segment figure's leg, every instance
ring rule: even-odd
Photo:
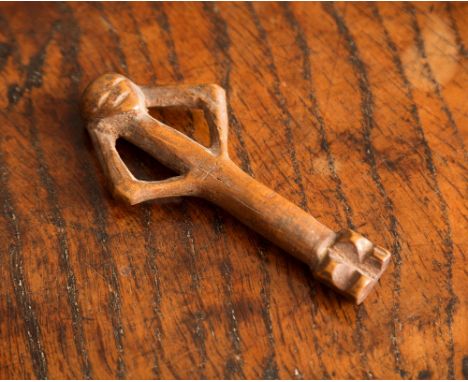
[[[90,131],[92,139],[100,160],[111,182],[113,194],[132,205],[148,200],[160,198],[190,195],[197,194],[197,181],[188,175],[178,176],[162,181],[142,181],[135,178],[124,163],[115,147],[117,136],[113,134],[103,132],[97,129]]]
[[[203,84],[201,85],[191,86],[183,85],[177,86],[145,87],[140,88],[145,96],[147,107],[158,107],[185,106],[191,108],[202,108],[205,112],[208,121],[212,143],[212,147],[221,155],[228,157],[227,145],[228,131],[228,121],[226,95],[223,88],[215,84]]]

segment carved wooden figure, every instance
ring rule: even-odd
[[[309,265],[315,277],[358,303],[363,301],[380,277],[390,261],[390,253],[350,229],[335,233],[301,209],[245,173],[230,160],[227,147],[228,127],[225,93],[218,85],[140,87],[125,77],[117,74],[105,74],[90,84],[83,94],[82,109],[88,128],[101,163],[109,179],[114,194],[132,205],[152,199],[189,195],[199,196],[217,204],[286,251]],[[164,107],[183,106],[203,109],[210,128],[211,148],[206,148],[178,131],[150,116],[146,107]],[[116,141],[120,136],[147,152],[180,175],[164,181],[143,181],[135,178],[120,157],[115,147]]]

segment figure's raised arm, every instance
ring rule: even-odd
[[[227,157],[228,121],[226,98],[224,89],[216,84],[203,84],[193,86],[181,85],[150,87],[140,87],[143,93],[145,98],[146,107],[160,107],[183,106],[191,108],[200,108],[204,110],[209,125],[212,142],[212,148],[222,155]]]

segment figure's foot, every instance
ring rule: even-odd
[[[339,292],[349,297],[359,304],[365,299],[389,264],[391,253],[380,247],[374,245],[367,239],[354,231],[348,230],[338,233],[335,241],[328,249],[327,253],[322,260],[313,271],[316,278],[317,278],[331,286]]]

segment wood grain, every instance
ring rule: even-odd
[[[308,4],[304,3],[72,3],[38,4],[4,4],[0,6],[1,135],[0,146],[0,378],[468,378],[467,299],[467,156],[466,145],[468,114],[468,5],[461,3]],[[227,90],[230,123],[229,148],[233,160],[247,172],[334,229],[347,225],[393,251],[394,263],[363,305],[356,307],[310,279],[311,272],[221,210],[202,200],[187,198],[129,207],[111,198],[79,112],[78,101],[84,86],[101,73],[120,72],[139,84],[218,83]],[[169,175],[159,164],[124,141],[118,148],[136,175],[158,180]],[[207,137],[206,129],[194,129],[197,111],[153,110],[157,116],[201,141]]]

